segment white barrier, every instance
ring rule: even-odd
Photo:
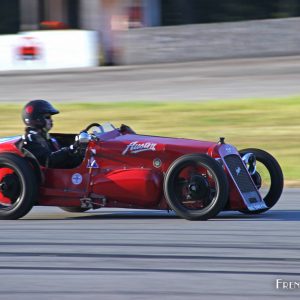
[[[47,31],[40,31],[24,32],[14,35],[0,35],[0,70],[33,70],[48,69],[67,68],[90,67],[98,65],[99,45],[97,38],[97,33],[92,31],[76,30],[51,30]]]

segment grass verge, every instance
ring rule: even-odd
[[[54,117],[55,125],[53,132],[78,132],[85,127],[88,123],[109,121],[118,126],[122,123],[128,124],[137,132],[143,134],[157,135],[217,141],[220,136],[225,136],[227,143],[233,144],[239,149],[249,147],[261,148],[269,152],[276,157],[283,169],[287,186],[300,186],[300,96],[290,98],[208,102],[202,103],[170,102],[148,103],[141,102],[117,103],[83,103],[61,104],[55,105],[62,113]],[[21,104],[0,104],[1,113],[0,126],[0,137],[23,133],[23,125],[20,118]]]

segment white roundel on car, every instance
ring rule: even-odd
[[[82,180],[82,175],[78,173],[76,173],[72,175],[72,183],[76,185],[77,185],[81,184]]]

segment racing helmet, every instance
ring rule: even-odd
[[[60,112],[54,108],[50,103],[44,100],[32,100],[25,105],[22,111],[22,117],[23,121],[27,127],[37,128],[41,129],[45,127],[46,126],[46,122],[45,115],[52,115],[57,114]]]

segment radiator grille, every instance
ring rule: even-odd
[[[237,184],[239,188],[242,193],[247,193],[251,192],[256,191],[256,189],[249,175],[243,162],[239,156],[235,155],[229,155],[224,157],[225,162],[232,176]]]

